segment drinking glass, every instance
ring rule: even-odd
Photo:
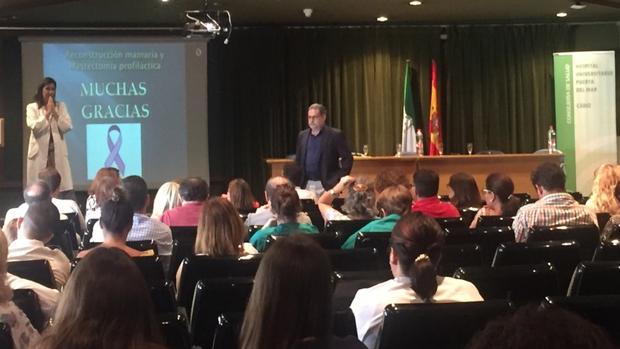
[[[443,155],[443,143],[439,143],[441,144],[438,144],[438,151],[440,156]]]
[[[467,143],[467,151],[469,155],[472,155],[473,149],[473,143]]]
[[[396,152],[395,156],[397,156],[397,157],[401,156],[402,150],[402,145],[401,143],[397,143],[396,146]]]
[[[363,154],[364,156],[368,156],[369,152],[369,146],[366,144],[364,144],[363,147]]]

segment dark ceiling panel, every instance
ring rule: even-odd
[[[336,24],[355,24],[376,23],[376,16],[385,15],[391,19],[388,23],[432,24],[473,23],[504,23],[590,21],[620,21],[620,9],[591,3],[583,10],[570,10],[570,0],[424,0],[423,6],[410,6],[407,0],[221,0],[209,3],[211,8],[231,10],[234,25],[294,24],[301,25]],[[106,26],[115,25],[138,26],[178,26],[184,23],[183,11],[193,9],[202,9],[203,0],[170,0],[165,3],[159,0],[85,0],[77,1],[55,0],[0,0],[0,25],[19,25]],[[301,11],[305,8],[313,8],[312,18],[306,18]],[[560,19],[554,15],[561,10],[568,12],[568,17]],[[597,0],[601,2],[618,2],[618,0]],[[27,6],[14,7],[19,3],[30,4]]]

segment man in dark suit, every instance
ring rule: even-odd
[[[308,109],[308,129],[301,131],[298,136],[296,150],[296,162],[302,169],[302,187],[315,192],[319,196],[325,190],[329,190],[338,183],[340,178],[350,173],[353,163],[353,158],[342,133],[339,129],[332,128],[325,125],[327,110],[322,104],[314,103]]]

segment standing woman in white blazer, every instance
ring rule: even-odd
[[[27,182],[32,183],[38,179],[38,173],[46,167],[55,167],[61,176],[60,192],[65,192],[73,189],[73,183],[68,158],[68,153],[64,135],[72,129],[72,122],[65,104],[55,100],[56,86],[56,81],[49,77],[45,77],[37,89],[33,102],[26,106],[27,125],[30,130],[30,134],[27,158]]]

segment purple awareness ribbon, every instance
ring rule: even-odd
[[[113,125],[109,127],[107,134],[107,142],[108,148],[110,152],[104,163],[104,167],[110,167],[113,163],[117,164],[121,176],[123,176],[125,171],[125,164],[120,155],[120,150],[122,143],[122,138],[121,131],[118,125]],[[111,140],[111,134],[114,130],[118,132],[118,137],[115,143]]]

